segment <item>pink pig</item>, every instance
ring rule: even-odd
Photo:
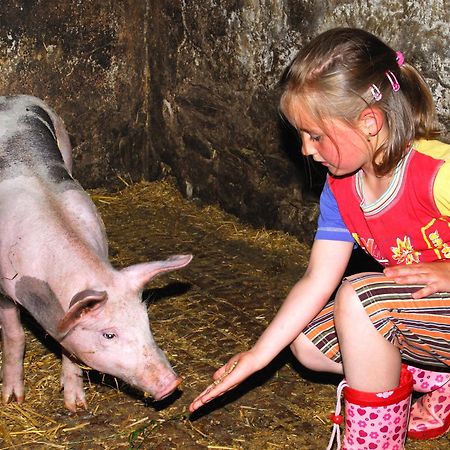
[[[181,381],[152,337],[146,306],[140,298],[145,285],[156,275],[186,266],[192,260],[192,255],[176,255],[165,260],[138,264],[119,270],[114,269],[108,261],[108,248],[103,224],[89,196],[71,176],[72,158],[69,137],[62,121],[43,101],[31,96],[0,97],[0,289],[4,296],[0,297],[0,319],[2,335],[3,376],[2,397],[5,403],[15,398],[19,403],[24,399],[23,362],[25,340],[17,304],[23,306],[49,334],[63,346],[61,382],[66,407],[74,412],[78,407],[87,407],[83,386],[82,371],[74,361],[78,360],[97,370],[117,377],[160,400],[174,391]]]

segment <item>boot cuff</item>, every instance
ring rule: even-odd
[[[404,364],[402,367],[399,386],[391,390],[378,393],[365,392],[354,389],[350,387],[346,387],[344,390],[344,398],[351,403],[362,406],[379,406],[395,404],[405,399],[412,393],[413,387],[413,380],[412,375]]]

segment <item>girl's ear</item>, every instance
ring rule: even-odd
[[[360,129],[364,135],[369,136],[376,136],[380,131],[383,127],[384,123],[384,114],[379,108],[375,107],[371,107],[363,110],[359,117],[359,121]]]

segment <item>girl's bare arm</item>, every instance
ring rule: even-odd
[[[190,406],[191,412],[236,386],[249,376],[265,366],[300,334],[306,326],[322,309],[341,280],[351,255],[353,243],[349,242],[322,240],[318,240],[313,243],[309,264],[305,274],[294,286],[286,298],[275,317],[252,348],[248,351],[235,355],[224,366],[214,373],[213,378],[215,382],[193,400]]]

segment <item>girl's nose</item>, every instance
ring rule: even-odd
[[[305,140],[302,140],[301,149],[302,154],[305,156],[310,156],[314,155],[317,152],[313,144],[308,142],[307,143],[307,139],[303,139]]]

